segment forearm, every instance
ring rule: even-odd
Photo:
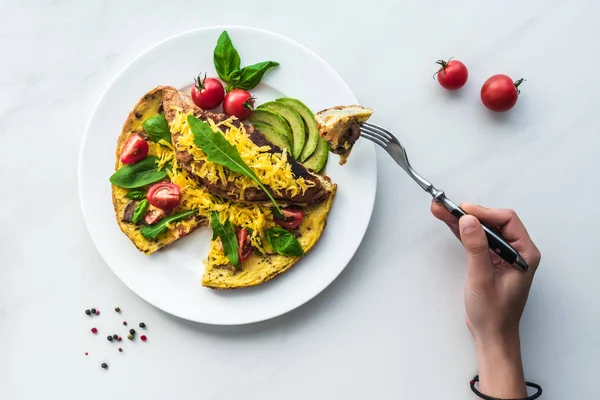
[[[483,340],[476,340],[477,353],[479,364],[479,390],[483,393],[489,396],[509,399],[527,397],[527,392],[524,378],[521,354],[519,335],[517,331],[515,334],[495,337],[489,337]]]

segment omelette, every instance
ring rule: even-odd
[[[291,268],[313,248],[324,231],[337,188],[328,177],[309,172],[276,146],[268,142],[260,132],[232,117],[204,111],[190,104],[188,96],[172,87],[165,86],[155,88],[144,96],[133,109],[124,125],[117,144],[115,174],[110,178],[113,185],[113,205],[120,228],[139,250],[149,254],[165,247],[203,225],[210,223],[214,233],[206,260],[202,285],[213,289],[231,289],[257,285],[269,280]],[[185,118],[193,114],[235,146],[244,162],[248,162],[276,197],[282,212],[276,211],[256,185],[224,167],[207,159],[199,148],[193,147],[193,134]],[[178,189],[177,206],[152,219],[152,212],[160,211],[150,204],[143,217],[133,224],[132,213],[140,214],[140,203],[145,200],[139,195],[158,183],[166,183]],[[124,166],[122,159],[126,144],[134,133],[140,136],[149,144],[146,158]],[[124,180],[123,169],[142,169],[143,164],[151,170],[153,182],[131,189],[128,174]],[[169,140],[157,140],[146,127],[148,120],[163,114],[168,125]],[[296,245],[293,254],[273,238],[273,232],[284,233],[287,242]],[[146,183],[146,170],[134,175],[137,183]],[[295,220],[288,215],[302,215],[301,219]],[[232,246],[238,251],[231,253]]]
[[[315,116],[320,134],[329,145],[331,152],[340,155],[340,165],[345,165],[353,146],[360,136],[360,124],[367,121],[372,114],[374,110],[357,105],[351,105],[349,106],[338,106],[319,111]]]

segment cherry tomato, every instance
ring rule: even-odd
[[[481,99],[486,108],[492,111],[499,112],[504,112],[513,108],[517,101],[520,91],[518,88],[520,84],[525,80],[521,78],[515,82],[508,76],[503,74],[498,74],[489,78],[483,85],[481,89]]]
[[[238,256],[240,261],[242,262],[249,258],[252,253],[254,249],[251,243],[249,231],[243,228],[238,230],[236,234],[238,243]]]
[[[147,193],[147,198],[150,204],[162,210],[168,211],[176,207],[180,201],[180,189],[178,185],[170,183],[163,182],[154,184],[150,187]]]
[[[248,91],[241,89],[234,89],[227,94],[223,102],[223,109],[224,113],[230,116],[234,116],[241,120],[248,118],[251,114],[254,106],[255,99]]]
[[[139,162],[147,156],[149,148],[147,143],[144,138],[137,134],[132,134],[127,141],[124,146],[122,150],[120,159],[123,164],[133,164]]]
[[[440,69],[435,74],[440,85],[447,90],[456,90],[464,86],[468,78],[468,71],[465,65],[460,61],[451,59],[447,61],[439,60],[435,63],[440,65]]]
[[[283,219],[274,214],[273,217],[275,222],[282,227],[288,229],[294,229],[298,227],[302,221],[304,216],[304,211],[299,207],[294,206],[283,209],[282,210]]]
[[[162,210],[158,208],[152,207],[150,207],[150,208],[146,213],[144,218],[146,223],[149,224],[153,224],[164,218],[166,215],[165,211]]]
[[[191,91],[192,100],[200,108],[207,110],[215,108],[220,105],[223,100],[225,95],[224,88],[221,82],[214,78],[206,78],[206,73],[203,79],[200,75],[195,79],[195,84]]]

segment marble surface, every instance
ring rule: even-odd
[[[3,0],[0,4],[2,60],[0,70],[0,170],[5,180],[0,192],[0,399],[60,398],[65,399],[145,398],[360,399],[472,398],[467,382],[477,370],[474,352],[464,321],[462,292],[466,262],[458,241],[428,213],[429,198],[378,150],[378,189],[375,212],[364,242],[345,272],[320,296],[292,313],[260,324],[224,328],[194,324],[167,315],[139,299],[112,274],[92,244],[81,215],[77,187],[77,159],[85,123],[103,88],[134,56],[161,39],[192,28],[220,24],[250,25],[281,33],[313,49],[338,71],[363,103],[377,110],[373,121],[391,128],[401,137],[416,168],[455,199],[517,209],[544,255],[521,326],[526,378],[544,385],[545,399],[597,399],[600,392],[600,299],[597,251],[600,216],[597,209],[600,145],[597,82],[600,60],[596,39],[600,34],[600,5],[593,0],[568,2],[544,0],[490,2],[478,1],[372,1],[362,8],[348,1],[254,2],[144,1],[114,2],[100,1]],[[499,116],[485,111],[479,100],[479,87],[494,72],[526,78],[516,109]],[[88,332],[91,324],[82,311],[93,304],[104,312],[93,324],[109,330],[123,320],[147,322],[149,342],[130,344],[122,355]],[[470,69],[469,83],[458,93],[446,93],[431,78],[435,60],[452,56],[464,61]],[[116,303],[123,308],[122,316],[110,311]],[[100,370],[102,360],[110,363],[110,371]]]

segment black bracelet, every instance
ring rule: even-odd
[[[542,393],[542,387],[537,384],[529,382],[525,382],[526,386],[532,387],[538,390],[536,393],[528,397],[516,399],[501,399],[489,396],[483,394],[475,387],[475,383],[479,382],[479,375],[476,375],[470,382],[471,389],[476,395],[485,400],[532,400],[536,399],[540,397]]]

